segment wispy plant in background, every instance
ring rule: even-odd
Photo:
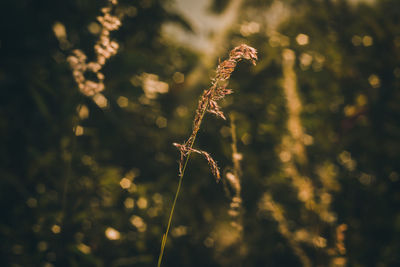
[[[230,201],[229,208],[227,212],[229,216],[229,225],[226,226],[226,233],[219,236],[225,239],[227,241],[219,243],[224,243],[224,245],[219,244],[219,248],[216,249],[216,252],[234,253],[239,256],[235,261],[235,264],[242,266],[243,257],[246,253],[246,247],[243,243],[243,234],[244,230],[243,219],[244,214],[242,192],[242,175],[241,162],[243,159],[243,155],[239,152],[237,147],[236,118],[234,112],[230,112],[229,117],[230,122],[231,148],[232,154],[231,158],[232,162],[232,167],[228,167],[222,180],[226,194]],[[226,262],[221,262],[222,265],[230,265],[234,263],[228,257]],[[214,236],[218,239],[218,234]]]
[[[108,105],[108,101],[101,92],[105,89],[104,82],[104,75],[101,71],[107,60],[116,54],[119,47],[118,43],[110,38],[110,33],[119,29],[121,25],[121,18],[116,15],[115,11],[118,1],[116,0],[109,0],[108,6],[101,9],[102,14],[104,15],[96,17],[101,26],[99,38],[94,46],[94,50],[96,55],[95,60],[87,62],[87,56],[82,50],[78,49],[73,50],[71,55],[67,59],[73,72],[73,76],[75,81],[78,85],[80,92],[86,96],[91,97],[99,107],[104,108]],[[88,77],[90,75],[93,77]]]
[[[232,142],[231,145],[232,155],[232,159],[233,167],[231,171],[227,171],[223,180],[225,187],[227,193],[231,200],[230,207],[228,213],[232,219],[231,224],[240,234],[240,239],[242,239],[243,223],[242,197],[241,194],[242,188],[241,184],[241,180],[242,172],[240,164],[243,158],[242,154],[238,152],[237,146],[237,142],[236,125],[234,112],[229,115],[230,121],[230,126]]]
[[[257,51],[253,48],[244,44],[242,44],[231,51],[228,59],[220,63],[217,68],[215,77],[212,80],[211,87],[205,90],[200,98],[193,123],[192,132],[187,141],[183,144],[173,143],[180,150],[179,171],[179,181],[169,217],[166,231],[162,238],[160,255],[158,261],[158,266],[160,266],[168,236],[177,199],[181,188],[184,175],[190,156],[192,152],[200,154],[204,156],[208,162],[211,170],[218,182],[220,179],[220,173],[216,163],[207,152],[199,150],[193,148],[195,141],[203,119],[206,112],[212,113],[218,117],[226,119],[217,102],[222,99],[227,95],[233,93],[233,90],[227,88],[230,77],[235,68],[240,61],[244,59],[251,61],[255,66],[257,58]]]
[[[284,49],[282,53],[282,70],[283,76],[282,87],[286,101],[287,119],[287,134],[282,137],[282,142],[278,151],[282,166],[282,172],[297,193],[297,200],[301,203],[300,210],[304,226],[290,227],[289,220],[285,213],[285,207],[276,203],[272,196],[272,192],[265,193],[260,203],[260,207],[270,212],[272,217],[278,224],[278,229],[300,260],[303,266],[312,266],[318,262],[310,257],[303,248],[303,244],[308,244],[325,254],[330,259],[324,261],[325,265],[328,261],[331,266],[346,266],[344,238],[344,232],[347,228],[346,224],[337,225],[337,218],[331,209],[332,193],[339,190],[339,185],[336,179],[336,172],[332,163],[326,162],[316,168],[317,178],[313,179],[309,172],[311,164],[309,162],[306,151],[306,146],[313,144],[313,138],[304,132],[304,128],[301,119],[302,104],[297,89],[297,78],[294,68],[296,56],[294,50]],[[328,228],[331,234],[325,234]]]
[[[108,100],[101,92],[105,89],[104,82],[105,76],[101,71],[107,60],[116,54],[120,45],[110,37],[111,32],[119,29],[121,25],[121,19],[125,13],[120,13],[120,15],[116,15],[116,8],[118,4],[118,0],[108,0],[108,5],[100,10],[104,15],[96,17],[101,26],[96,27],[100,37],[94,45],[95,59],[88,62],[86,53],[79,49],[74,49],[71,54],[67,59],[71,69],[73,77],[82,95],[90,97],[99,108],[106,108],[108,105]],[[77,114],[73,117],[72,126],[71,148],[65,160],[67,164],[66,176],[63,189],[61,221],[64,221],[66,214],[67,196],[70,180],[72,176],[72,162],[76,149],[76,136],[80,136],[84,134],[84,128],[79,125],[80,120],[88,118],[89,114],[89,108],[78,101],[76,110]],[[71,43],[68,40],[65,27],[62,23],[58,22],[53,25],[53,31],[60,44],[61,48],[66,49],[71,47]]]

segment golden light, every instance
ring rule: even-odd
[[[60,22],[55,22],[53,25],[52,29],[54,34],[56,37],[60,45],[60,48],[64,50],[70,48],[71,46],[67,38],[67,34],[65,26]]]
[[[310,54],[306,53],[302,53],[299,58],[302,70],[304,70],[308,68],[311,64],[313,60],[313,58]]]
[[[373,44],[373,38],[371,36],[367,35],[363,37],[362,41],[364,46],[367,47],[372,46]]]
[[[119,96],[117,100],[117,104],[122,108],[128,107],[129,102],[128,98],[123,96]]]
[[[269,43],[271,47],[276,47],[280,45],[280,39],[278,35],[272,35],[269,39]]]
[[[156,217],[159,213],[159,209],[155,207],[152,207],[148,209],[147,212],[148,216],[152,218]]]
[[[240,238],[240,233],[235,228],[229,227],[228,228],[226,224],[222,224],[217,226],[213,235],[215,239],[215,245],[220,249],[228,248],[229,247],[236,243]]]
[[[345,266],[347,261],[346,258],[342,257],[336,257],[338,258],[334,258],[334,265],[337,266]]]
[[[348,117],[349,117],[353,116],[356,112],[357,111],[355,106],[350,105],[346,105],[344,108],[344,114]]]
[[[124,206],[129,209],[130,209],[134,208],[134,199],[132,198],[126,198],[124,202]]]
[[[126,178],[122,178],[120,182],[120,186],[124,189],[129,189],[132,183],[130,180]]]
[[[100,93],[97,94],[93,96],[93,101],[101,108],[106,108],[108,105],[108,101],[105,97],[105,96]]]
[[[178,83],[183,83],[185,78],[183,73],[179,72],[175,72],[173,76],[173,78],[174,82],[180,84]]]
[[[172,230],[171,234],[173,235],[171,236],[178,237],[183,236],[187,234],[187,227],[185,226],[178,226],[173,229]]]
[[[341,164],[349,170],[352,171],[355,169],[357,164],[355,160],[352,159],[350,152],[346,151],[344,151],[339,154],[338,159],[339,163]]]
[[[100,33],[101,29],[101,27],[98,23],[94,22],[93,22],[89,24],[88,27],[89,32],[95,35]]]
[[[314,53],[313,59],[313,63],[312,67],[314,71],[318,71],[322,70],[325,60],[325,56],[321,54],[317,53],[315,55]]]
[[[323,248],[326,247],[327,243],[327,240],[324,238],[320,236],[313,238],[313,244],[317,247]]]
[[[155,203],[161,205],[163,202],[163,198],[161,194],[159,193],[155,193],[152,198]]]
[[[156,120],[155,124],[156,122],[156,124],[159,128],[163,128],[167,127],[167,119],[165,117],[159,116]]]
[[[309,181],[306,181],[306,180],[300,185],[300,189],[298,193],[298,197],[301,201],[306,202],[310,201],[312,199],[313,193],[313,188]]]
[[[140,209],[144,209],[147,208],[148,204],[148,202],[146,198],[142,197],[140,197],[137,201],[137,205]]]
[[[75,135],[78,136],[82,136],[84,133],[84,128],[82,126],[78,125],[75,129]]]
[[[272,47],[276,47],[280,46],[282,47],[286,47],[290,44],[290,40],[289,37],[274,31],[270,32],[266,32],[269,37],[269,45]]]
[[[284,61],[289,62],[291,62],[295,60],[296,56],[294,51],[289,49],[284,49],[283,54],[282,52],[282,56],[284,60]]]
[[[371,184],[374,180],[374,177],[371,175],[370,174],[362,173],[359,178],[360,183],[362,183],[362,184],[367,186]]]
[[[299,229],[301,230],[297,230],[294,234],[294,238],[299,241],[304,241],[308,239],[309,239],[309,233],[308,231],[304,229]]]
[[[259,32],[260,28],[260,24],[256,22],[252,21],[254,22],[248,22],[241,25],[240,30],[241,35],[245,37],[255,33]]]
[[[58,22],[56,22],[53,26],[53,31],[54,33],[58,40],[59,39],[66,39],[67,35],[66,33],[66,29],[64,25],[62,23]]]
[[[105,231],[105,236],[110,240],[116,240],[120,239],[120,232],[115,229],[111,227],[108,227]]]
[[[281,151],[279,155],[280,158],[282,162],[289,162],[291,160],[291,156],[292,157],[290,152],[285,150],[283,151]]]
[[[241,138],[242,143],[246,145],[249,145],[251,142],[251,135],[249,133],[245,133]]]
[[[356,99],[357,105],[360,106],[364,106],[366,105],[368,101],[367,97],[363,94],[359,94]]]
[[[186,106],[181,105],[177,107],[176,111],[177,115],[181,117],[185,117],[188,113],[188,110]]]
[[[233,155],[233,159],[238,160],[239,161],[243,159],[243,155],[240,153],[234,153]]]
[[[234,174],[230,172],[227,172],[226,174],[226,178],[231,181],[231,182],[236,180],[236,178]]]
[[[302,140],[305,146],[306,145],[308,146],[313,144],[313,137],[307,134],[304,134]]]
[[[143,232],[146,231],[147,227],[147,226],[141,217],[134,215],[132,216],[131,216],[130,220],[131,224],[137,228],[139,232]]]
[[[54,225],[51,227],[51,231],[55,234],[59,234],[61,231],[61,227],[60,226],[55,224],[56,225]]]
[[[320,197],[321,199],[321,203],[327,205],[331,203],[332,199],[332,198],[331,194],[327,193],[323,193],[323,195],[322,193]]]
[[[145,94],[147,98],[151,99],[155,99],[157,96],[157,94],[164,94],[168,92],[169,90],[169,86],[167,83],[160,81],[158,75],[154,74],[144,73],[138,78],[141,80],[143,89]]]
[[[86,254],[90,254],[91,252],[91,248],[83,243],[81,243],[77,245],[78,251],[79,249],[82,253]]]
[[[337,219],[335,214],[331,212],[322,212],[321,215],[320,214],[322,220],[329,223],[335,222]]]
[[[129,194],[130,193],[133,193],[137,191],[137,187],[136,184],[132,183],[131,187],[128,189]]]
[[[368,80],[370,84],[373,88],[377,88],[380,87],[380,79],[377,75],[373,74],[369,76]]]
[[[78,114],[80,119],[83,119],[81,120],[88,118],[89,114],[89,110],[87,106],[86,105],[82,105],[77,107]]]
[[[301,33],[302,34],[298,34],[296,37],[296,41],[299,45],[304,46],[302,45],[307,45],[309,43],[309,39],[308,35]]]

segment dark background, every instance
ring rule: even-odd
[[[281,1],[290,12],[274,30],[285,37],[288,43],[275,44],[265,17],[275,15],[267,12],[277,1],[245,1],[231,26],[225,32],[222,43],[216,44],[216,56],[212,57],[207,49],[200,50],[178,41],[162,28],[168,24],[181,29],[180,34],[196,35],[196,27],[191,24],[190,15],[183,15],[170,5],[171,1],[121,1],[119,8],[133,8],[131,15],[124,18],[120,29],[111,35],[121,45],[118,54],[109,60],[103,70],[106,88],[103,93],[110,103],[106,109],[99,108],[91,99],[80,94],[66,59],[74,48],[82,49],[91,59],[97,37],[88,29],[107,2],[87,0],[55,1],[17,0],[0,3],[0,241],[0,266],[155,266],[178,179],[177,172],[178,151],[172,146],[173,141],[182,143],[189,135],[198,97],[209,84],[219,58],[225,59],[232,48],[243,42],[258,50],[259,60],[256,67],[241,62],[231,78],[230,87],[236,92],[221,102],[226,115],[235,111],[239,150],[242,156],[243,239],[230,242],[229,200],[221,183],[216,184],[205,161],[197,155],[190,160],[173,220],[172,232],[167,243],[163,266],[301,266],[288,241],[278,232],[278,224],[260,204],[264,192],[270,192],[283,209],[292,231],[303,228],[318,230],[329,246],[335,246],[335,227],[310,216],[304,216],[305,211],[290,180],[285,175],[279,154],[282,137],[288,133],[286,101],[282,88],[282,50],[287,47],[296,53],[297,90],[303,107],[301,117],[304,131],[314,139],[306,148],[308,164],[298,168],[319,186],[316,169],[325,164],[332,166],[340,189],[332,193],[332,210],[336,215],[336,224],[346,223],[345,241],[347,266],[400,266],[400,89],[400,1],[386,0],[355,3],[339,0],[313,0]],[[232,166],[229,129],[229,123],[207,114],[194,147],[209,151],[224,173]],[[147,98],[138,77],[143,73],[152,73],[169,86],[168,92]],[[330,259],[322,248],[305,243],[299,243],[315,266],[330,266]],[[64,24],[69,45],[62,45],[52,31],[56,22]],[[210,1],[208,12],[216,16],[223,12],[230,1]],[[322,66],[301,62],[302,53],[323,58]],[[241,26],[254,20],[260,26],[254,33],[246,34]],[[84,104],[90,112],[87,118],[79,120],[76,109]],[[121,178],[135,176],[129,190],[120,187]],[[307,45],[300,45],[295,39],[301,32],[309,37]],[[84,128],[84,135],[76,136],[72,129],[78,125]],[[118,240],[111,240],[106,229],[119,232]],[[185,82],[173,79],[175,72],[184,74]],[[128,98],[128,106],[117,104],[121,96]],[[200,78],[188,80],[195,70]],[[208,57],[211,62],[208,66],[203,59]]]

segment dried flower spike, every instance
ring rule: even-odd
[[[199,101],[195,116],[191,135],[183,145],[174,144],[180,151],[179,172],[182,176],[184,166],[184,162],[192,151],[199,153],[206,157],[211,167],[213,174],[216,176],[217,182],[220,178],[218,168],[214,160],[210,157],[208,153],[200,150],[193,150],[192,148],[198,131],[199,131],[202,120],[204,116],[205,112],[210,112],[223,119],[226,119],[217,102],[229,94],[233,93],[232,89],[227,89],[228,81],[238,62],[244,59],[249,60],[255,65],[257,58],[257,50],[244,44],[242,44],[231,51],[228,59],[220,63],[217,68],[215,78],[212,80],[211,87],[205,90],[204,91]]]
[[[187,156],[189,152],[194,152],[204,156],[205,158],[208,162],[214,176],[216,177],[217,181],[220,179],[220,174],[219,169],[216,163],[207,152],[191,148],[186,147],[183,145],[175,143],[172,144],[177,147],[181,152],[182,150],[181,157],[180,165],[182,160],[182,156],[185,157]],[[179,167],[180,171],[181,171],[181,166]]]

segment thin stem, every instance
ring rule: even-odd
[[[176,204],[182,185],[182,183],[185,171],[190,157],[191,151],[189,150],[181,173],[177,189],[172,206],[169,217],[166,231],[162,238],[161,249],[159,257],[157,266],[160,267],[165,248],[166,243],[167,241],[168,235],[170,228],[174,211]],[[201,114],[199,126],[201,123],[203,118],[206,111],[208,107],[208,103],[207,103]],[[194,136],[193,140],[190,145],[190,148],[192,148],[194,144],[197,135],[197,131]]]
[[[78,102],[78,108],[73,115],[72,122],[72,131],[70,132],[71,148],[70,153],[70,157],[67,161],[67,165],[65,175],[63,190],[62,195],[61,210],[60,223],[62,228],[64,227],[67,210],[67,198],[69,187],[70,180],[72,179],[72,161],[73,161],[77,146],[77,137],[75,133],[77,127],[80,121],[79,112],[82,107],[83,95],[79,93]]]
[[[188,140],[182,145],[173,143],[180,149],[181,157],[180,155],[179,169],[180,177],[176,193],[170,213],[166,231],[162,238],[161,249],[157,266],[160,267],[168,236],[177,199],[179,195],[182,184],[184,174],[192,151],[204,155],[212,168],[213,172],[217,179],[220,179],[220,175],[218,167],[215,163],[206,152],[192,149],[205,113],[208,109],[210,105],[209,111],[217,115],[218,117],[225,118],[216,101],[221,99],[226,95],[232,93],[232,90],[226,89],[227,83],[238,62],[244,59],[250,60],[255,66],[255,60],[257,60],[257,51],[253,48],[243,44],[230,51],[229,58],[218,65],[215,78],[212,81],[212,86],[204,91],[200,99],[194,120],[192,132]],[[185,157],[186,159],[183,168],[182,164]]]
[[[172,218],[177,200],[182,184],[183,179],[183,175],[185,171],[190,154],[188,154],[185,164],[183,168],[182,174],[180,177],[177,189],[173,203],[169,217],[166,233],[163,236],[162,240],[161,249],[158,261],[158,265],[156,266],[160,267],[163,255],[164,250],[168,235],[171,224]]]

